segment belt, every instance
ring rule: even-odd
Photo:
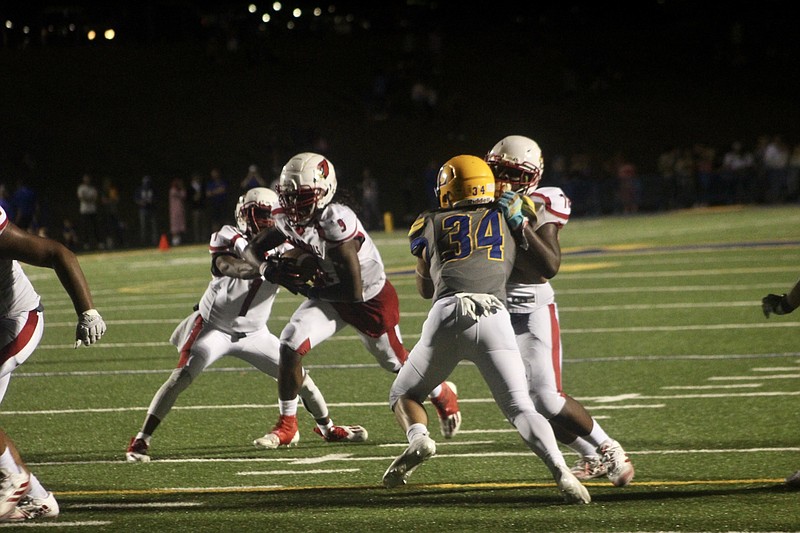
[[[537,298],[533,295],[529,296],[511,296],[507,297],[507,304],[518,304],[535,303]]]

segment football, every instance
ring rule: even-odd
[[[318,264],[315,256],[311,253],[299,248],[292,248],[281,254],[280,258],[282,271],[288,274],[296,274],[301,282],[311,281],[315,278],[318,268]]]

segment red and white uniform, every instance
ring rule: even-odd
[[[190,372],[193,378],[214,362],[226,355],[238,357],[276,379],[279,356],[279,340],[266,327],[279,286],[260,278],[247,280],[225,276],[212,267],[212,278],[200,301],[199,310],[182,321],[173,334],[171,340],[182,354],[177,368],[184,368]],[[209,251],[212,255],[222,254],[237,255],[237,249],[242,250],[247,243],[245,238],[234,226],[226,225],[211,236]]]
[[[562,351],[558,311],[553,288],[549,282],[537,284],[507,283],[507,307],[510,313],[516,337],[526,368],[530,393],[539,412],[549,419],[560,412],[566,401],[562,394]],[[556,224],[561,228],[568,222],[571,212],[570,201],[559,187],[542,187],[537,189],[530,196],[536,206],[537,220],[533,230],[537,230],[545,224]]]
[[[321,286],[334,285],[339,281],[328,251],[346,242],[355,240],[360,243],[358,254],[362,281],[362,303],[330,302],[317,299],[308,299],[299,306],[281,333],[281,341],[301,355],[335,334],[349,324],[357,330],[362,342],[383,368],[396,373],[400,369],[407,353],[402,344],[399,328],[399,302],[395,289],[386,278],[384,267],[380,253],[359,219],[352,209],[342,204],[332,203],[325,207],[320,215],[310,225],[298,227],[291,225],[283,209],[278,207],[271,212],[276,225],[292,245],[308,251],[315,255],[324,274]]]
[[[11,372],[29,357],[42,338],[44,325],[43,312],[38,294],[16,260],[0,259],[0,403],[6,391]],[[0,236],[4,232],[10,223],[6,212],[0,207]]]

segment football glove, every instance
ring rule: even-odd
[[[259,266],[259,272],[264,279],[272,283],[280,285],[285,288],[293,294],[309,297],[308,293],[311,286],[306,282],[300,279],[300,275],[295,271],[293,263],[289,261],[283,261],[278,257],[274,256],[270,256]]]
[[[88,346],[98,341],[103,336],[106,331],[106,324],[96,309],[89,309],[81,314],[76,330],[76,340],[74,348],[78,348],[82,344]]]
[[[522,211],[523,205],[523,201],[521,197],[512,191],[504,191],[497,201],[497,205],[505,218],[511,230],[515,231],[522,226],[525,221],[525,216]]]
[[[795,308],[789,304],[786,294],[781,295],[773,294],[769,294],[762,299],[762,310],[766,318],[769,318],[770,314],[773,313],[777,315],[784,315],[792,312]]]
[[[504,306],[498,298],[493,295],[481,293],[458,293],[455,295],[458,300],[458,304],[459,314],[470,318],[476,321],[482,316],[488,316]]]
[[[535,224],[538,218],[536,212],[536,205],[530,197],[524,195],[521,196],[522,202],[522,212],[524,216],[528,219],[529,224]]]

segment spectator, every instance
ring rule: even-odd
[[[261,175],[261,174],[257,165],[251,164],[248,169],[247,175],[243,179],[240,184],[240,190],[241,194],[245,193],[249,190],[256,187],[267,187],[268,185]]]
[[[182,178],[175,178],[172,181],[169,191],[169,197],[168,201],[171,239],[172,246],[179,246],[182,242],[184,234],[186,231],[186,219],[185,204],[187,196],[186,188]]]
[[[187,199],[190,212],[191,220],[192,242],[197,243],[203,242],[206,234],[205,224],[206,210],[206,199],[205,186],[202,176],[198,173],[194,173],[191,178]]]
[[[379,195],[378,184],[374,177],[372,177],[371,171],[368,167],[364,167],[362,175],[361,189],[362,195],[362,220],[367,230],[370,231],[378,229],[381,225],[381,214],[379,204]]]
[[[11,197],[11,201],[14,213],[14,224],[26,231],[31,231],[36,213],[37,203],[37,197],[35,191],[28,185],[24,179],[18,178],[16,188]]]
[[[436,193],[437,179],[440,165],[436,160],[431,159],[423,171],[424,184],[426,203],[425,209],[434,209],[439,207],[439,200]]]
[[[639,205],[640,189],[639,179],[636,166],[621,153],[615,157],[614,169],[617,181],[617,193],[621,210],[623,214],[633,214],[638,212]]]
[[[775,135],[767,145],[764,150],[763,161],[767,186],[768,187],[766,200],[770,203],[777,203],[786,201],[787,189],[788,166],[790,154],[789,149],[783,140],[780,135]]]
[[[660,154],[657,163],[657,170],[661,179],[662,203],[661,208],[668,209],[673,209],[677,207],[678,187],[676,179],[676,167],[680,154],[680,150],[677,146],[673,146]]]
[[[714,201],[716,194],[716,177],[714,171],[714,161],[716,154],[715,148],[701,143],[697,143],[693,148],[693,153],[695,160],[695,167],[698,189],[698,197],[696,205],[703,206],[711,205]]]
[[[212,233],[220,229],[227,219],[227,183],[222,177],[220,170],[215,167],[210,172],[210,179],[206,186],[206,195],[208,203],[209,215]]]
[[[124,226],[119,216],[119,190],[111,178],[107,177],[103,179],[100,192],[100,204],[102,212],[103,223],[105,228],[105,243],[107,249],[113,249],[123,245],[124,241]]]
[[[694,205],[696,197],[695,171],[694,160],[691,150],[683,148],[679,152],[678,157],[675,163],[675,180],[677,187],[677,208],[687,208]]]
[[[99,240],[98,209],[99,193],[93,182],[92,174],[84,173],[78,186],[76,194],[79,201],[80,227],[80,239],[85,250],[94,249],[98,248]]]
[[[800,200],[800,142],[794,145],[791,153],[788,165],[787,182],[787,200],[792,201],[796,201]]]
[[[152,178],[147,175],[142,178],[141,185],[136,189],[135,196],[135,202],[138,208],[139,224],[139,241],[141,246],[155,246],[158,242],[158,229],[156,213],[155,209],[156,205],[156,197],[152,182]]]
[[[734,141],[731,146],[730,150],[724,154],[720,173],[723,192],[723,201],[728,204],[733,203],[742,203],[752,200],[747,195],[748,182],[754,180],[755,171],[754,167],[755,161],[752,152],[745,152],[741,141]]]
[[[65,246],[72,251],[74,251],[78,249],[80,243],[77,232],[70,218],[64,218],[62,224],[62,241]]]

